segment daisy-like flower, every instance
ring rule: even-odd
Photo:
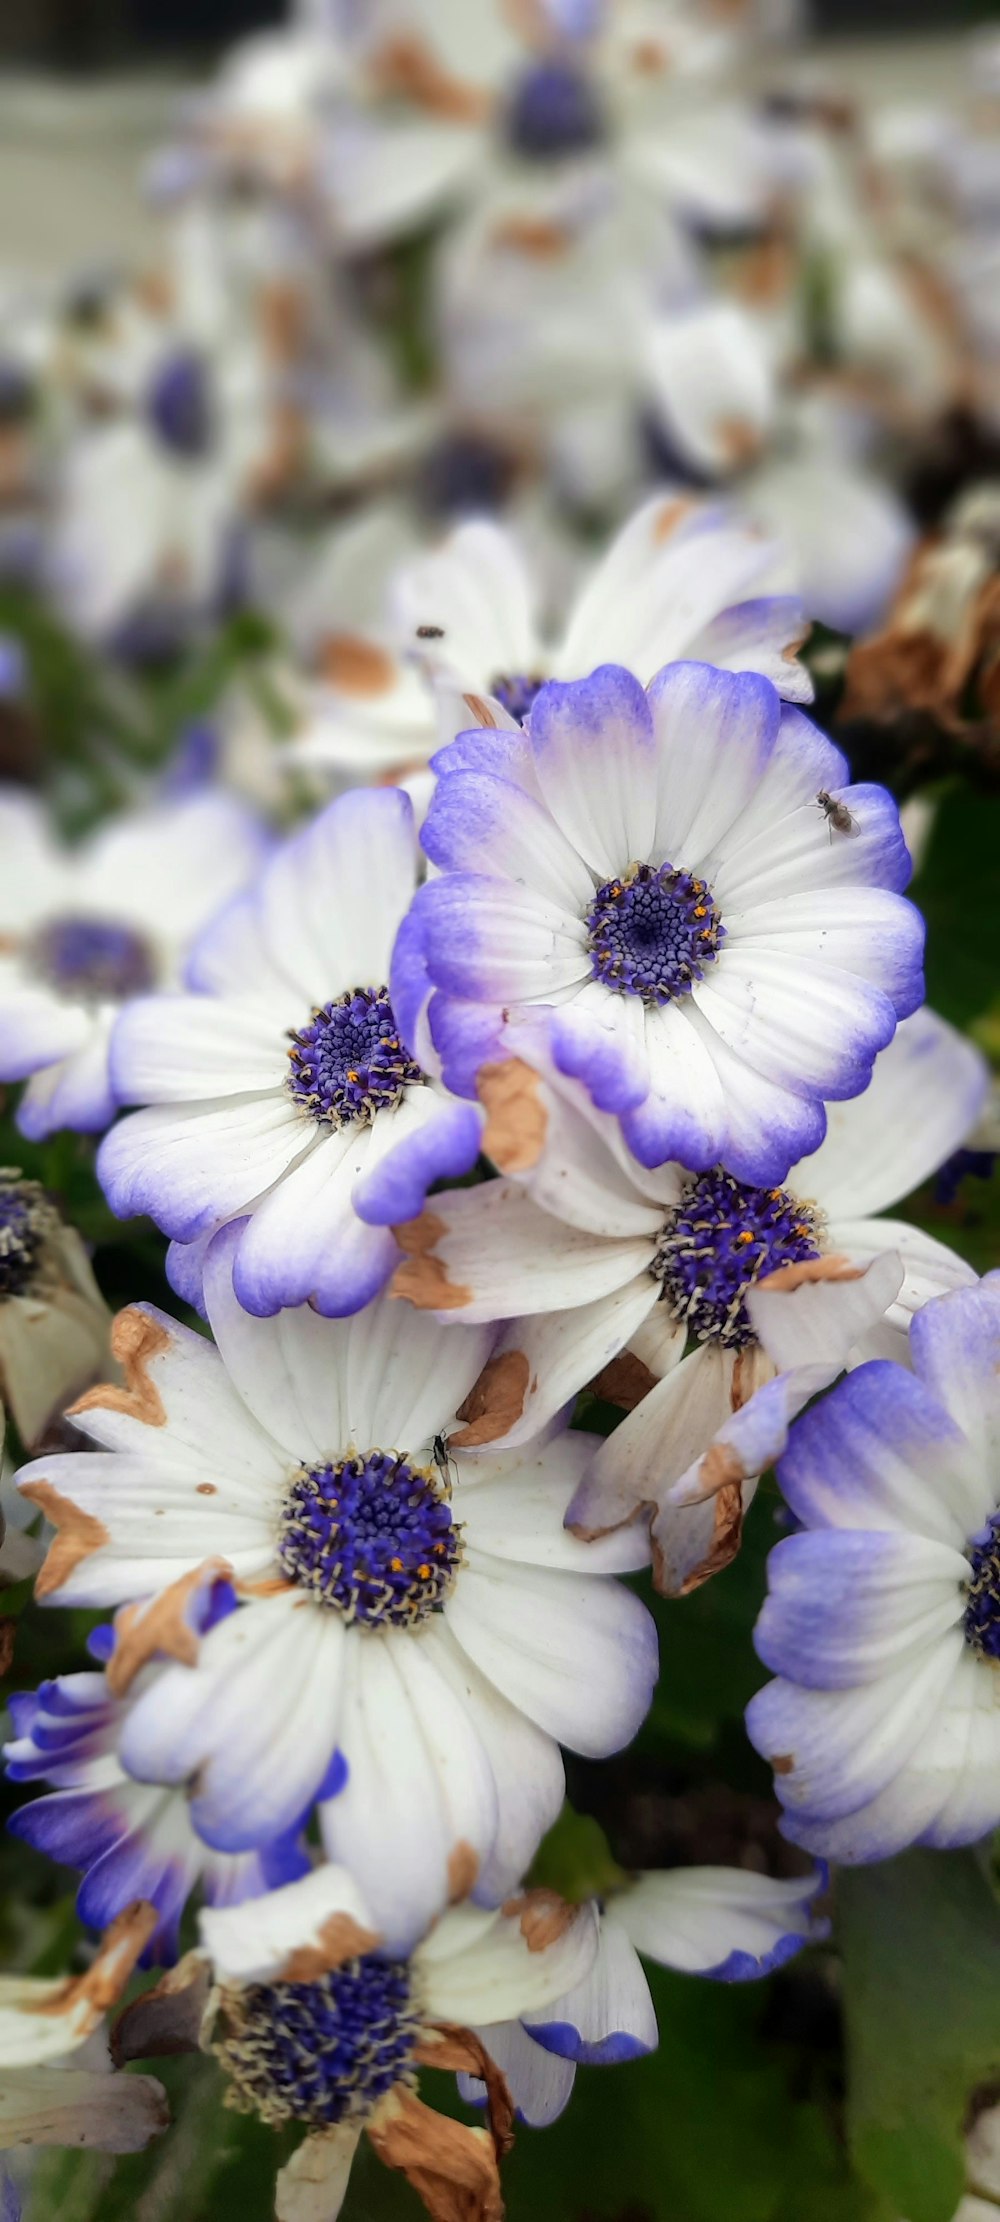
[[[164,2089],[153,2077],[113,2074],[101,2026],[106,2011],[117,2001],[156,1924],[155,1910],[137,1901],[110,1928],[84,1975],[53,1979],[0,1975],[0,2150],[20,2146],[60,2144],[118,2152],[138,2152],[167,2127],[169,2117]]]
[[[736,1869],[709,1867],[645,1872],[594,1903],[598,1924],[598,1948],[592,1965],[572,1992],[502,2028],[477,2030],[496,2065],[503,2072],[520,2115],[533,2126],[545,2126],[563,2111],[572,2093],[577,2065],[613,2065],[650,2053],[658,2044],[655,2010],[641,1962],[643,1957],[676,1971],[724,1982],[755,1981],[781,1966],[806,1945],[824,1940],[830,1923],[816,1914],[812,1903],[827,1881],[821,1865],[802,1877],[782,1879]],[[460,2088],[476,2103],[486,2095],[474,2077],[461,2076]]]
[[[809,629],[800,598],[770,590],[781,561],[775,546],[717,506],[683,495],[652,498],[630,519],[583,583],[558,637],[551,638],[543,624],[538,586],[511,531],[484,518],[461,523],[439,547],[397,565],[391,585],[389,621],[381,635],[333,634],[324,645],[324,680],[313,687],[304,731],[287,747],[286,760],[359,777],[426,760],[440,741],[443,716],[455,707],[458,722],[485,711],[499,723],[524,721],[545,679],[581,677],[601,661],[621,661],[647,683],[665,662],[687,655],[731,669],[763,672],[787,699],[808,703],[813,687],[795,652]]]
[[[569,1517],[588,1535],[649,1511],[656,1580],[669,1590],[689,1587],[725,1562],[738,1546],[750,1472],[695,1520],[674,1510],[670,1492],[728,1419],[785,1363],[829,1365],[831,1381],[845,1362],[886,1353],[905,1360],[909,1318],[927,1299],[975,1278],[972,1268],[922,1229],[877,1216],[924,1181],[972,1131],[988,1094],[989,1073],[977,1050],[936,1015],[924,1009],[905,1022],[878,1060],[866,1094],[832,1108],[826,1140],[792,1169],[782,1187],[749,1185],[717,1167],[699,1175],[671,1161],[650,1172],[629,1151],[616,1124],[595,1110],[586,1092],[554,1069],[536,1027],[507,1034],[519,1057],[481,1070],[478,1089],[489,1114],[482,1145],[504,1177],[483,1187],[435,1195],[422,1217],[396,1233],[410,1254],[394,1276],[393,1291],[445,1319],[480,1321],[546,1313],[547,1357],[519,1425],[536,1428],[595,1376],[608,1394],[634,1408],[601,1447]],[[867,1274],[884,1252],[896,1253],[900,1267]],[[802,1304],[779,1290],[815,1280]]]
[[[148,2057],[170,2025],[172,2049],[201,2047],[214,2053],[228,2082],[227,2104],[278,2127],[300,2123],[308,2135],[278,2176],[275,2208],[281,2222],[336,2222],[362,2134],[386,2164],[404,2173],[436,2222],[461,2215],[469,2222],[503,2222],[498,2162],[512,2142],[514,2103],[489,2050],[495,2031],[522,2013],[541,2012],[584,1978],[597,1948],[597,1919],[591,1905],[571,1907],[549,1890],[519,1891],[498,1910],[457,1905],[407,1954],[385,1939],[367,1893],[342,1866],[326,1865],[251,1905],[206,1910],[200,1919],[202,1945],[159,1990],[139,2000],[122,2018],[116,2035],[123,2058]],[[486,2081],[491,2129],[470,2128],[429,2109],[417,2095],[419,2069],[423,2067],[470,2072]]]
[[[778,1543],[769,1560],[769,1593],[754,1635],[761,1658],[779,1676],[754,1698],[746,1715],[752,1742],[772,1763],[787,1836],[847,1864],[884,1858],[914,1843],[946,1848],[977,1840],[1000,1819],[1000,1718],[995,1697],[1000,1634],[996,1452],[1000,1420],[1000,1276],[992,1273],[975,1288],[958,1290],[924,1307],[910,1331],[911,1370],[879,1360],[860,1368],[796,1423],[778,1468],[781,1485],[801,1530]]]
[[[432,1180],[469,1171],[479,1153],[479,1110],[448,1095],[401,1038],[387,984],[394,941],[413,895],[420,863],[412,807],[404,794],[386,790],[344,795],[280,849],[255,884],[206,929],[187,964],[190,993],[139,1000],[124,1013],[113,1043],[112,1070],[119,1099],[148,1106],[113,1129],[99,1153],[98,1170],[113,1209],[123,1216],[149,1210],[176,1244],[197,1244],[236,1215],[247,1215],[237,1244],[235,1282],[241,1304],[260,1316],[309,1299],[324,1314],[345,1315],[366,1303],[387,1280],[399,1256],[389,1225],[406,1197],[416,1212]],[[176,1259],[175,1284],[189,1292],[195,1260]]]
[[[397,951],[397,1013],[405,1035],[426,996],[415,948],[434,987],[429,1018],[450,1085],[469,1092],[478,1065],[499,1053],[502,1019],[542,1010],[555,1064],[584,1081],[599,1109],[618,1113],[629,1148],[649,1167],[674,1156],[703,1173],[722,1161],[736,1179],[772,1184],[826,1132],[824,1100],[852,1098],[867,1085],[875,1056],[921,999],[922,921],[901,895],[910,871],[895,804],[882,787],[850,784],[844,756],[764,679],[691,662],[668,665],[645,691],[630,671],[609,664],[578,683],[548,683],[535,699],[527,732],[466,732],[435,758],[439,779],[421,839],[441,875],[422,888]]]
[[[117,1755],[126,1713],[156,1672],[149,1666],[128,1682],[128,1696],[119,1699],[107,1673],[99,1668],[44,1682],[36,1693],[12,1692],[8,1701],[15,1737],[3,1748],[8,1780],[52,1785],[50,1793],[20,1807],[8,1820],[9,1830],[64,1866],[84,1871],[76,1902],[80,1920],[102,1930],[140,1896],[159,1916],[141,1956],[144,1964],[163,1964],[176,1958],[180,1918],[191,1894],[199,1887],[206,1903],[219,1904],[257,1895],[302,1873],[307,1863],[293,1841],[235,1855],[213,1852],[192,1830],[184,1792],[138,1783],[125,1773]],[[233,1602],[226,1585],[213,1579],[191,1593],[191,1605],[201,1608],[192,1626],[192,1652],[213,1614]],[[96,1660],[110,1659],[116,1644],[113,1629],[97,1629],[87,1644]],[[128,1677],[127,1619],[116,1669],[119,1681]]]
[[[188,943],[212,912],[247,880],[264,855],[267,836],[257,816],[229,795],[206,793],[178,802],[153,804],[112,821],[74,850],[58,845],[43,807],[34,798],[9,790],[0,797],[0,1079],[29,1081],[17,1114],[22,1132],[36,1140],[66,1126],[99,1133],[114,1117],[115,1101],[108,1070],[108,1047],[115,1014],[125,1001],[175,979]]]
[[[84,1245],[77,1231],[64,1223],[38,1183],[23,1180],[14,1169],[0,1169],[0,1389],[25,1444],[34,1445],[43,1435],[47,1423],[108,1366],[111,1316],[97,1286]]]
[[[103,1449],[42,1460],[22,1472],[22,1487],[59,1530],[37,1590],[66,1604],[156,1600],[132,1617],[118,1687],[150,1657],[173,1654],[121,1720],[119,1760],[138,1781],[191,1786],[190,1821],[214,1850],[248,1851],[285,1836],[315,1799],[327,1852],[362,1874],[386,1934],[409,1941],[451,1895],[507,1891],[524,1871],[563,1794],[559,1742],[595,1757],[625,1745],[645,1714],[657,1669],[654,1627],[641,1602],[603,1574],[641,1561],[632,1537],[589,1548],[563,1530],[564,1513],[594,1444],[579,1433],[560,1433],[509,1454],[499,1440],[523,1390],[523,1359],[498,1356],[492,1330],[439,1327],[387,1299],[340,1326],[305,1308],[260,1322],[237,1304],[231,1276],[239,1230],[225,1229],[208,1249],[204,1291],[217,1349],[150,1308],[122,1313],[115,1338],[131,1387],[92,1391],[73,1412]],[[187,1605],[191,1586],[213,1574],[230,1578],[240,1605],[195,1641]]]

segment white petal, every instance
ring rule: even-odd
[[[201,1940],[216,1973],[224,1982],[251,1984],[276,1979],[294,1954],[310,1946],[321,1951],[327,1926],[341,1917],[375,1940],[376,1926],[366,1894],[345,1867],[326,1862],[295,1881],[233,1906],[205,1906],[198,1915]]]
[[[814,1195],[829,1215],[856,1220],[888,1207],[917,1188],[963,1143],[979,1117],[989,1086],[986,1064],[972,1043],[926,1007],[902,1022],[891,1044],[877,1056],[869,1089],[852,1101],[827,1105],[827,1136],[818,1150],[793,1169],[788,1182],[796,1193]]]
[[[718,1972],[731,1957],[764,1964],[757,1971],[764,1973],[776,1954],[787,1958],[787,1948],[809,1941],[814,1922],[810,1902],[816,1893],[820,1875],[784,1880],[743,1870],[720,1867],[698,1867],[646,1874],[614,1898],[611,1918],[622,1926],[636,1948],[663,1965],[686,1972]]]
[[[339,1743],[348,1770],[345,1784],[320,1810],[326,1852],[362,1876],[379,1928],[394,1951],[410,1948],[450,1899],[473,1887],[493,1842],[498,1816],[496,1788],[488,1756],[477,1734],[475,1713],[436,1671],[433,1641],[399,1633],[363,1638],[352,1646]]]
[[[463,2025],[500,2022],[541,2007],[581,1979],[593,1963],[597,1946],[597,1919],[589,1902],[572,1908],[560,1901],[550,1904],[552,1893],[525,1893],[486,1924],[464,1920],[462,1908],[446,1916],[435,1937],[415,1954],[430,2015]]]
[[[335,2129],[309,2135],[279,2171],[275,2183],[275,2222],[336,2222],[346,2195],[352,2165],[361,2133],[360,2127],[345,2124]]]
[[[500,1691],[557,1740],[590,1756],[603,1755],[628,1741],[645,1715],[656,1671],[655,1642],[651,1642],[652,1625],[641,1603],[615,1583],[596,1577],[522,1567],[508,1567],[469,1549],[467,1564],[445,1609],[448,1626],[466,1652]]]

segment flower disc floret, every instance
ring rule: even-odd
[[[422,1081],[421,1068],[408,1056],[398,1031],[386,986],[355,988],[315,1010],[307,1026],[292,1033],[287,1086],[294,1101],[318,1120],[338,1127],[372,1123],[378,1111],[396,1104],[408,1086]]]
[[[602,144],[607,134],[607,119],[592,80],[567,60],[551,58],[527,68],[514,86],[508,105],[506,127],[507,141],[516,153],[532,161],[548,161],[590,150]]]
[[[413,1627],[443,1607],[462,1557],[461,1528],[453,1519],[443,1479],[434,1471],[414,1465],[395,1451],[374,1450],[301,1471],[293,1479],[281,1512],[278,1560],[287,1577],[360,1628]]]
[[[214,2049],[231,2084],[226,2101],[240,2112],[254,2112],[274,2127],[292,2120],[322,2127],[365,2118],[396,2083],[416,2081],[412,2065],[417,2026],[406,1962],[367,1955],[346,1961],[317,1980],[256,1985],[225,1994],[227,2033]]]
[[[745,1301],[749,1289],[761,1278],[785,1266],[819,1256],[816,1214],[782,1188],[759,1188],[740,1183],[718,1167],[694,1179],[664,1225],[650,1271],[662,1284],[662,1295],[699,1341],[717,1341],[729,1348],[743,1348],[755,1340]]]
[[[1000,1511],[991,1516],[984,1530],[969,1545],[970,1577],[967,1587],[967,1602],[963,1619],[963,1634],[972,1649],[990,1659],[1000,1659]]]
[[[490,683],[489,692],[515,720],[523,724],[545,680],[540,673],[504,672],[494,675]]]
[[[63,996],[85,1002],[118,1001],[150,991],[156,984],[157,968],[150,944],[136,929],[112,918],[68,914],[48,920],[34,935],[27,952],[30,969]]]
[[[176,457],[193,462],[201,459],[209,452],[213,437],[213,415],[207,370],[201,358],[194,349],[179,348],[157,368],[149,387],[147,403],[150,424],[162,444]]]
[[[726,931],[705,881],[666,862],[657,868],[649,864],[634,864],[626,875],[599,886],[587,918],[593,977],[614,991],[639,995],[646,1004],[662,1005],[688,993],[715,959]]]
[[[53,1214],[36,1185],[0,1180],[0,1297],[23,1294],[30,1286],[36,1274],[46,1237],[52,1230]]]

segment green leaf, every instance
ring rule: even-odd
[[[591,1897],[603,1897],[625,1881],[625,1875],[612,1856],[604,1831],[592,1816],[576,1813],[568,1802],[541,1844],[530,1872],[529,1884],[556,1890],[571,1903],[580,1903]]]
[[[911,892],[926,918],[928,930],[926,968],[928,1001],[962,1028],[991,1008],[997,992],[996,953],[1000,936],[1000,877],[996,862],[1000,847],[1000,799],[957,786],[940,801],[925,865]]]
[[[874,1868],[842,1871],[838,1886],[840,1938],[844,1956],[844,1992],[848,2037],[848,2128],[857,2167],[909,2222],[949,2222],[964,2190],[963,2121],[972,2090],[1000,2074],[1000,1906],[975,1854],[915,1851]]]

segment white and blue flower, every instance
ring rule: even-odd
[[[514,2103],[493,2055],[493,2042],[520,2013],[540,2012],[583,1980],[597,1950],[597,1918],[591,1905],[570,1906],[549,1890],[518,1891],[499,1910],[463,1903],[448,1911],[408,1953],[392,1947],[381,1930],[369,1893],[342,1867],[330,1864],[250,1905],[205,1910],[201,1918],[202,1944],[158,1992],[136,2002],[118,2028],[125,2058],[142,2058],[159,2049],[166,2016],[172,2025],[175,2049],[209,2049],[228,2080],[227,2104],[278,2127],[301,2123],[309,2134],[277,2177],[276,2210],[283,2222],[336,2222],[362,2135],[386,2164],[403,2172],[437,2221],[461,2214],[474,2222],[502,2222],[499,2163],[513,2141]],[[417,2097],[419,2072],[424,2067],[470,2073],[486,2082],[490,2127],[475,2128],[444,2118]]]
[[[683,662],[665,667],[646,691],[626,669],[608,665],[579,683],[550,683],[536,696],[528,732],[466,732],[435,758],[439,781],[421,838],[440,875],[422,888],[400,947],[398,1015],[405,1035],[427,991],[412,962],[415,938],[434,989],[429,1018],[451,1085],[471,1091],[477,1066],[499,1051],[501,1017],[542,1009],[558,1068],[584,1081],[599,1109],[618,1114],[627,1143],[646,1166],[674,1157],[701,1172],[720,1162],[739,1180],[775,1183],[825,1134],[824,1100],[852,1098],[868,1085],[875,1056],[922,998],[922,921],[902,896],[910,868],[894,801],[878,785],[851,786],[842,754],[762,677]],[[833,796],[850,818],[849,832],[835,832],[820,798]]]
[[[187,1255],[173,1253],[173,1284],[196,1299],[203,1243],[226,1221],[242,1220],[235,1256],[235,1284],[240,1303],[260,1317],[307,1300],[326,1315],[342,1316],[363,1306],[386,1282],[399,1258],[390,1222],[415,1214],[434,1179],[466,1173],[477,1159],[481,1118],[478,1108],[449,1095],[401,1036],[387,984],[394,941],[413,895],[420,862],[411,803],[403,793],[386,790],[343,795],[278,851],[253,887],[207,927],[188,964],[189,993],[136,1000],[115,1032],[111,1069],[120,1100],[147,1106],[112,1130],[99,1153],[98,1171],[113,1209],[122,1216],[149,1211],[176,1245],[198,1245]]]
[[[376,632],[327,634],[323,677],[310,686],[303,728],[285,750],[285,761],[343,776],[370,777],[427,759],[443,737],[444,716],[475,714],[470,695],[500,722],[522,722],[546,678],[580,678],[602,660],[623,662],[646,683],[667,662],[687,655],[729,669],[763,672],[789,701],[811,701],[812,683],[796,652],[809,630],[802,598],[776,589],[782,567],[778,548],[715,501],[660,494],[637,509],[584,577],[556,637],[543,618],[541,587],[514,532],[484,517],[459,523],[441,545],[392,564],[385,621]]]
[[[649,1516],[655,1580],[668,1592],[691,1587],[736,1551],[753,1468],[746,1468],[742,1490],[693,1517],[678,1515],[670,1492],[728,1419],[786,1364],[827,1364],[830,1382],[845,1364],[880,1354],[905,1360],[910,1317],[928,1299],[976,1277],[961,1258],[916,1225],[874,1216],[917,1188],[971,1132],[989,1093],[989,1070],[973,1045],[926,1008],[902,1023],[863,1096],[830,1107],[828,1133],[820,1149],[794,1166],[781,1187],[740,1182],[719,1167],[698,1175],[672,1161],[647,1171],[579,1084],[560,1076],[538,1026],[506,1029],[504,1045],[518,1056],[480,1071],[479,1094],[488,1112],[482,1147],[503,1176],[485,1187],[437,1193],[420,1219],[396,1233],[409,1254],[394,1276],[393,1291],[446,1320],[484,1321],[547,1314],[545,1362],[538,1367],[518,1427],[536,1429],[594,1377],[629,1414],[601,1446],[570,1512],[580,1534]],[[628,1347],[616,1376],[603,1372]]]
[[[198,1887],[207,1903],[222,1904],[263,1892],[302,1873],[308,1863],[292,1838],[261,1853],[217,1854],[192,1829],[184,1792],[136,1782],[122,1769],[118,1754],[126,1711],[156,1670],[146,1667],[126,1696],[117,1696],[101,1669],[60,1676],[42,1684],[35,1693],[13,1692],[8,1700],[15,1736],[5,1747],[6,1774],[12,1783],[49,1783],[51,1792],[17,1808],[8,1823],[11,1832],[64,1866],[84,1871],[76,1902],[81,1921],[103,1930],[136,1898],[155,1906],[159,1922],[145,1944],[142,1962],[163,1964],[176,1958],[181,1913]],[[96,1631],[88,1644],[96,1659],[112,1658],[116,1633],[109,1627]]]
[[[121,1314],[114,1342],[130,1386],[90,1391],[73,1413],[102,1449],[40,1460],[22,1472],[21,1486],[59,1530],[37,1591],[62,1603],[137,1604],[124,1637],[131,1666],[169,1655],[123,1716],[117,1756],[137,1782],[190,1787],[190,1822],[212,1849],[236,1854],[283,1839],[315,1800],[327,1853],[362,1874],[383,1928],[409,1942],[448,1899],[470,1890],[500,1898],[524,1872],[562,1800],[561,1743],[594,1757],[622,1748],[644,1717],[658,1669],[654,1626],[642,1603],[605,1575],[643,1562],[646,1544],[628,1535],[589,1547],[564,1531],[564,1514],[594,1444],[583,1434],[554,1432],[512,1452],[500,1440],[523,1392],[527,1359],[498,1351],[494,1329],[454,1327],[447,1335],[409,1307],[381,1299],[356,1320],[332,1324],[306,1306],[262,1322],[238,1305],[231,1280],[240,1231],[218,1235],[205,1260],[205,1296],[217,1348],[149,1307]],[[239,1606],[199,1636],[189,1616],[191,1588],[223,1574],[233,1583]]]
[[[830,1923],[815,1913],[813,1902],[827,1882],[823,1866],[790,1880],[720,1866],[644,1872],[596,1905],[599,1945],[592,1965],[573,1991],[503,2027],[478,2030],[492,2057],[505,2076],[521,2116],[535,2127],[555,2120],[569,2101],[578,2065],[612,2065],[640,2057],[656,2048],[658,2037],[655,2008],[641,1963],[643,1957],[675,1971],[728,1983],[760,1979],[785,1964],[806,1945],[824,1940]],[[462,2093],[478,2103],[485,2094],[474,2078],[461,2077]]]
[[[57,844],[44,806],[26,794],[9,790],[0,795],[0,1080],[28,1082],[17,1115],[21,1131],[36,1141],[65,1126],[98,1133],[110,1124],[117,1107],[107,1064],[113,1018],[126,1000],[177,980],[186,948],[214,910],[250,878],[266,851],[268,836],[256,815],[232,796],[207,791],[172,803],[155,803],[111,821],[75,849]]]
[[[1000,1432],[1000,1276],[991,1274],[977,1286],[940,1297],[917,1314],[910,1331],[911,1370],[880,1360],[861,1367],[797,1422],[779,1466],[779,1481],[801,1529],[778,1543],[769,1560],[769,1593],[755,1632],[758,1652],[779,1677],[751,1701],[747,1717],[751,1740],[774,1767],[786,1835],[813,1850],[849,1864],[885,1858],[914,1843],[946,1848],[978,1840],[1000,1820],[1000,1720],[996,1681],[1000,1646],[1000,1517],[995,1455]]]

